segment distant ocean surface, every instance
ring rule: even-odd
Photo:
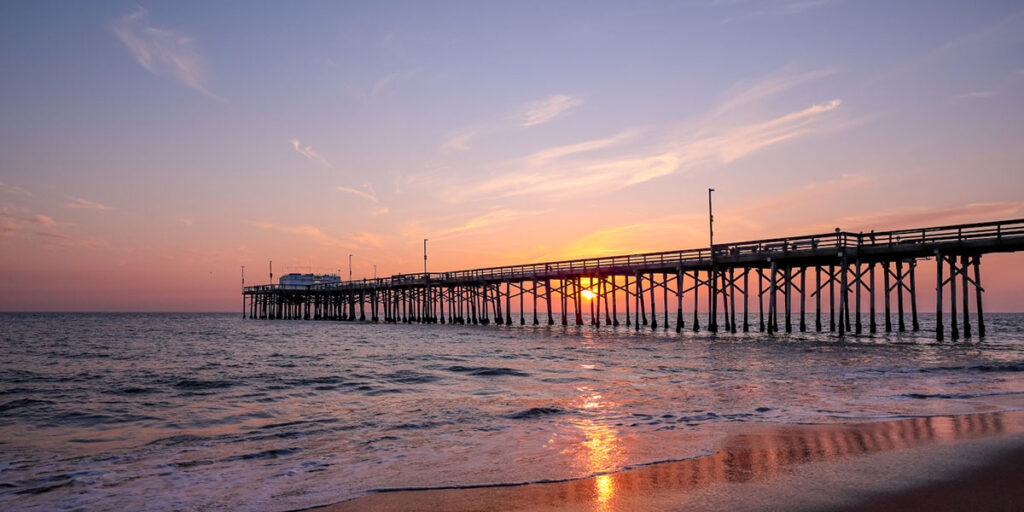
[[[922,315],[922,332],[839,339],[826,334],[719,334],[582,327],[383,325],[319,321],[244,321],[239,314],[0,314],[0,510],[183,510],[287,510],[338,502],[376,489],[541,481],[583,477],[656,461],[689,458],[709,453],[729,426],[744,423],[837,423],[918,416],[1024,409],[1024,314],[986,314],[988,338],[934,342],[931,315]]]

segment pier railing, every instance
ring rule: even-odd
[[[448,272],[401,274],[387,277],[310,285],[307,289],[315,290],[346,289],[374,286],[412,286],[443,281],[467,282],[542,277],[570,273],[602,272],[617,273],[627,272],[631,269],[662,268],[678,265],[709,265],[713,262],[744,257],[778,257],[790,254],[830,253],[834,251],[915,247],[934,245],[985,244],[997,245],[1003,239],[1021,239],[1024,235],[1024,218],[1000,221],[875,232],[850,232],[838,230],[834,232],[775,238],[715,245],[711,248],[704,248],[546,262],[481,268]],[[283,286],[271,284],[246,287],[245,291],[254,293],[270,291],[295,289],[294,285]]]

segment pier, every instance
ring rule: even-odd
[[[936,262],[936,339],[985,336],[980,265],[983,254],[1024,251],[1024,219],[878,232],[836,232],[712,245],[706,248],[494,267],[436,273],[419,273],[296,287],[271,284],[243,287],[243,317],[258,319],[289,319],[491,325],[584,325],[584,316],[593,327],[626,325],[635,329],[724,332],[834,332],[840,336],[919,329],[917,287],[925,277],[915,272],[919,261],[930,258]],[[701,325],[697,306],[703,302],[709,315],[707,325]],[[692,298],[693,311],[683,311],[683,298]],[[882,323],[877,320],[878,298],[883,303]],[[948,296],[948,325],[944,304]],[[823,324],[823,308],[830,313]],[[975,308],[974,325],[969,310]]]

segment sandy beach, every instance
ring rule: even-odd
[[[1019,510],[1024,500],[1024,412],[1010,412],[900,419],[893,421],[836,425],[764,425],[745,427],[729,435],[712,455],[681,461],[665,462],[579,480],[465,488],[388,490],[318,509],[324,512],[342,512],[359,510],[412,511],[556,510],[561,511],[664,510]]]

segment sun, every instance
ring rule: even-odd
[[[581,293],[582,297],[588,300],[589,300],[593,299],[596,295],[594,292],[588,289],[584,289]]]

